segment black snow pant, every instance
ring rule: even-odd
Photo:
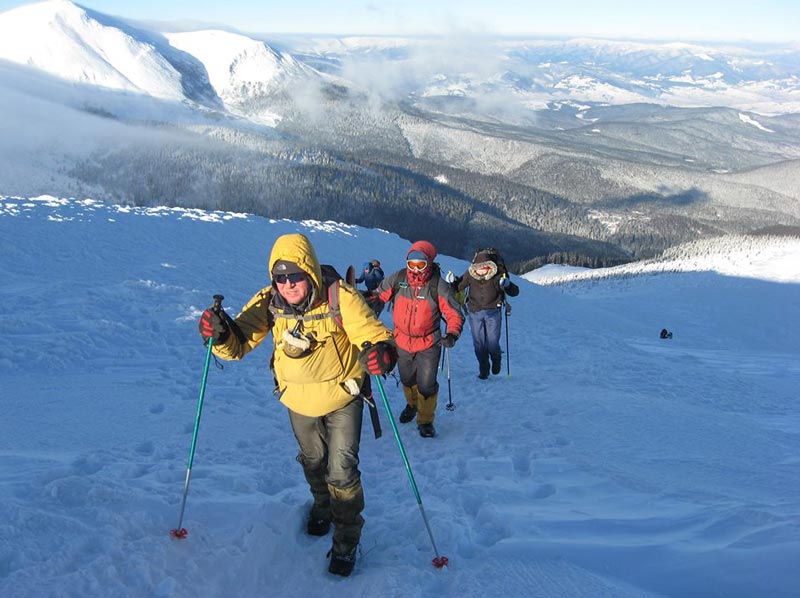
[[[397,364],[402,384],[408,387],[417,386],[420,394],[425,397],[437,394],[439,386],[437,380],[439,361],[441,354],[441,346],[437,345],[419,352],[410,353],[398,348],[398,359]]]

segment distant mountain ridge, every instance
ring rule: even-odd
[[[731,235],[727,237],[695,241],[672,247],[655,258],[605,269],[576,271],[568,269],[550,271],[546,274],[533,272],[524,276],[528,279],[541,285],[558,285],[590,280],[617,279],[668,272],[688,272],[711,271],[730,276],[752,277],[777,282],[800,283],[800,268],[797,264],[797,258],[800,253],[800,231],[795,231],[793,235],[786,236],[758,235]]]
[[[512,39],[454,40],[428,38],[344,37],[340,38],[276,39],[274,44],[241,34],[218,30],[167,32],[147,31],[65,0],[47,0],[0,13],[0,58],[31,65],[67,79],[172,98],[180,96],[179,78],[203,77],[202,73],[175,68],[174,52],[181,51],[203,65],[218,95],[244,83],[252,86],[251,97],[269,93],[270,82],[281,76],[317,76],[317,68],[348,81],[349,70],[383,63],[389,72],[397,65],[415,67],[394,91],[420,98],[475,96],[481,93],[514,92],[525,102],[543,107],[555,101],[625,104],[649,102],[680,107],[720,105],[770,114],[800,113],[800,48],[669,43],[650,43],[581,38],[561,40]],[[470,48],[465,59],[447,61],[445,57],[450,50]],[[355,87],[368,79],[356,77],[348,82]]]
[[[0,102],[7,134],[0,141],[0,191],[21,196],[45,193],[120,201],[240,210],[273,217],[304,218],[310,215],[389,229],[409,238],[435,234],[450,253],[466,256],[483,243],[507,246],[509,259],[519,269],[548,260],[607,265],[652,256],[673,245],[703,237],[800,224],[800,49],[571,39],[559,40],[277,36],[269,40],[223,30],[156,31],[61,0],[49,0],[0,13],[0,76],[10,91]],[[57,120],[31,124],[29,104],[50,103]],[[79,130],[80,142],[59,137],[59,130]]]

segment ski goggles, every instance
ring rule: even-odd
[[[298,273],[282,274],[275,274],[273,277],[274,282],[282,285],[287,283],[287,281],[293,284],[297,284],[305,280],[306,276],[304,273],[296,272]]]
[[[428,263],[427,260],[411,259],[407,260],[407,268],[414,271],[424,271],[427,267]]]

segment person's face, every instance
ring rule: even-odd
[[[481,276],[486,276],[489,272],[491,268],[488,264],[477,269],[476,272]]]
[[[306,298],[311,290],[310,282],[307,276],[303,274],[291,274],[287,275],[275,275],[274,281],[278,291],[287,302],[292,305],[300,305]]]

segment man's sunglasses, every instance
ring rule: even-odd
[[[407,260],[407,265],[410,270],[420,271],[424,271],[427,267],[428,263],[427,260],[415,260]]]
[[[275,274],[273,277],[275,283],[283,285],[287,283],[287,281],[293,284],[297,284],[306,279],[306,275],[303,273],[292,273],[290,274]]]

